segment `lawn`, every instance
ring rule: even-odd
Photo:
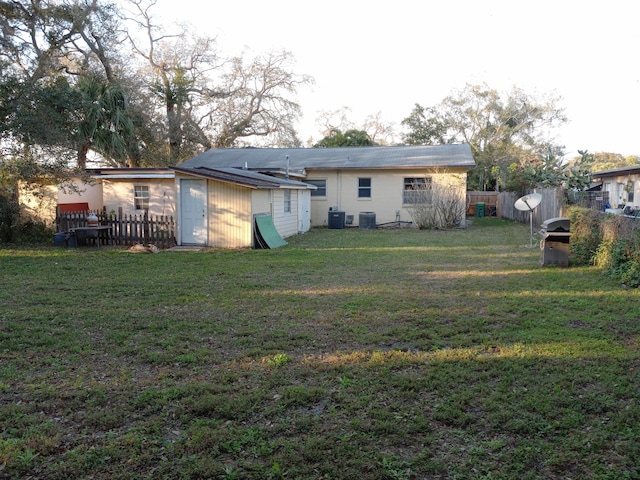
[[[289,246],[274,250],[135,253],[113,248],[0,248],[0,478],[68,479],[640,479],[640,291],[621,287],[593,267],[542,268],[539,248],[529,249],[529,226],[484,217],[463,231],[320,229],[289,239]]]

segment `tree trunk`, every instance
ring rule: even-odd
[[[78,154],[77,163],[77,167],[80,169],[85,169],[86,167],[88,151],[90,150],[91,143],[89,142],[84,142],[79,149]]]
[[[180,107],[174,104],[172,105],[168,104],[166,107],[168,124],[169,145],[170,155],[170,160],[172,164],[178,164],[180,158],[182,138],[180,121],[181,111]]]

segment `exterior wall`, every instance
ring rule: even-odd
[[[283,238],[289,237],[298,233],[298,191],[294,189],[290,189],[291,195],[291,207],[289,212],[285,212],[285,189],[272,190],[273,205],[272,203],[272,217],[277,230]]]
[[[24,185],[20,185],[19,194],[20,216],[23,221],[39,221],[50,227],[55,226],[55,221],[57,198],[57,187],[49,185],[45,186],[40,186],[35,190],[28,189]]]
[[[79,178],[72,181],[73,187],[64,189],[59,186],[49,185],[39,187],[35,190],[28,189],[21,185],[19,194],[20,210],[21,218],[40,221],[49,226],[55,226],[56,206],[60,203],[77,203],[84,202],[88,203],[91,210],[101,210],[103,205],[102,200],[102,183],[98,182],[90,184],[85,183]]]
[[[251,247],[253,242],[253,218],[252,214],[253,202],[251,189],[226,183],[209,180],[207,183],[208,187],[208,246],[226,248],[242,248]]]
[[[117,213],[121,207],[124,215],[142,215],[144,211],[135,209],[134,200],[134,186],[147,186],[149,189],[149,204],[148,215],[160,215],[176,217],[175,204],[176,206],[175,191],[175,183],[174,179],[103,179],[102,183],[104,206],[107,212],[113,211]]]
[[[103,206],[103,187],[102,182],[98,181],[90,183],[86,183],[79,179],[73,180],[73,182],[77,192],[66,189],[58,188],[57,197],[57,203],[76,203],[85,202],[89,204],[89,210],[100,210]]]
[[[291,189],[291,212],[284,212],[284,205],[285,189],[274,189],[270,190],[254,190],[252,196],[252,214],[269,213],[272,217],[275,226],[279,234],[284,238],[294,235],[298,233],[298,202],[299,190]]]
[[[403,204],[404,177],[431,177],[434,185],[445,185],[454,184],[458,186],[462,212],[465,208],[466,180],[467,176],[466,169],[455,169],[432,171],[422,169],[370,170],[357,170],[307,171],[307,180],[326,180],[326,197],[311,196],[311,219],[312,227],[327,225],[329,208],[336,208],[342,211],[347,215],[353,215],[353,225],[357,226],[359,222],[359,213],[364,212],[372,212],[376,214],[376,223],[381,224],[394,222],[398,220],[412,222],[407,205]],[[358,198],[358,182],[358,178],[371,178],[371,198]]]

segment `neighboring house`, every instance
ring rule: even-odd
[[[593,173],[592,176],[594,183],[599,184],[602,191],[609,192],[609,202],[613,208],[621,208],[623,205],[632,207],[636,209],[640,206],[640,166],[635,166],[623,167],[611,169]]]
[[[353,225],[358,225],[360,213],[374,213],[377,225],[402,221],[412,221],[408,210],[415,204],[415,186],[457,185],[461,208],[464,213],[467,171],[475,166],[469,144],[456,145],[373,147],[359,147],[296,149],[276,148],[211,149],[179,165],[177,171],[186,170],[232,168],[258,172],[286,178],[293,178],[315,186],[317,190],[311,191],[311,227],[327,225],[330,209],[346,212],[345,218],[353,219]]]

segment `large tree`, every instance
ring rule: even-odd
[[[409,130],[405,137],[410,143],[441,143],[462,142],[470,144],[477,166],[469,175],[469,188],[484,190],[504,188],[509,181],[510,174],[539,157],[537,150],[551,142],[548,136],[551,129],[567,121],[563,111],[558,105],[560,98],[550,95],[537,97],[526,93],[515,86],[510,92],[503,94],[485,85],[467,85],[464,89],[454,92],[435,107],[426,108],[416,105],[412,114],[402,122]]]
[[[337,129],[335,129],[314,145],[315,148],[345,147],[356,146],[371,146],[376,145],[366,131],[362,130],[352,129],[343,132]]]
[[[12,95],[3,101],[6,121],[1,124],[4,141],[15,143],[14,155],[34,147],[41,149],[51,146],[60,147],[64,146],[77,152],[76,158],[78,167],[84,167],[89,149],[118,160],[124,159],[124,150],[117,145],[131,141],[126,96],[118,84],[118,74],[122,71],[118,47],[121,39],[113,5],[100,0],[14,0],[0,2],[0,45],[0,82],[5,90],[11,90]],[[20,118],[29,119],[21,122]]]
[[[216,53],[216,39],[205,36],[190,35],[188,26],[183,26],[171,34],[154,21],[153,12],[154,0],[129,0],[136,14],[129,19],[131,27],[129,36],[135,51],[144,62],[140,69],[140,74],[148,79],[148,88],[153,93],[157,109],[162,109],[164,116],[164,140],[169,146],[169,162],[175,164],[205,149],[213,147],[231,147],[248,143],[265,145],[298,146],[299,142],[294,125],[300,113],[300,107],[293,99],[299,87],[311,82],[310,77],[297,75],[291,72],[292,55],[284,51],[260,55],[248,61],[244,57],[224,58]],[[144,38],[140,38],[135,32],[144,31]]]
[[[356,135],[364,144],[387,145],[391,145],[396,143],[396,132],[393,124],[385,122],[382,118],[382,113],[378,112],[367,116],[362,124],[359,126],[350,119],[351,111],[349,107],[344,106],[335,110],[328,110],[320,111],[316,120],[316,124],[323,138],[319,142],[307,141],[309,145],[316,145],[320,143],[332,143],[344,141],[344,139],[340,139],[338,133],[345,135],[350,131],[352,137],[355,132],[360,132]],[[363,134],[369,138],[364,138]]]
[[[640,164],[640,157],[634,155],[625,157],[624,155],[608,152],[598,152],[591,154],[592,160],[590,163],[590,171],[595,172],[616,168],[631,166],[636,166]],[[578,164],[582,161],[583,155],[572,158],[568,163],[570,165]]]
[[[78,151],[77,166],[83,170],[86,166],[88,152],[92,150],[101,155],[108,161],[113,161],[116,167],[126,165],[130,146],[134,141],[133,122],[131,118],[125,91],[118,85],[111,82],[105,82],[93,76],[83,76],[78,81],[76,87],[80,95],[80,104],[78,110],[78,121],[76,131],[76,140]]]

